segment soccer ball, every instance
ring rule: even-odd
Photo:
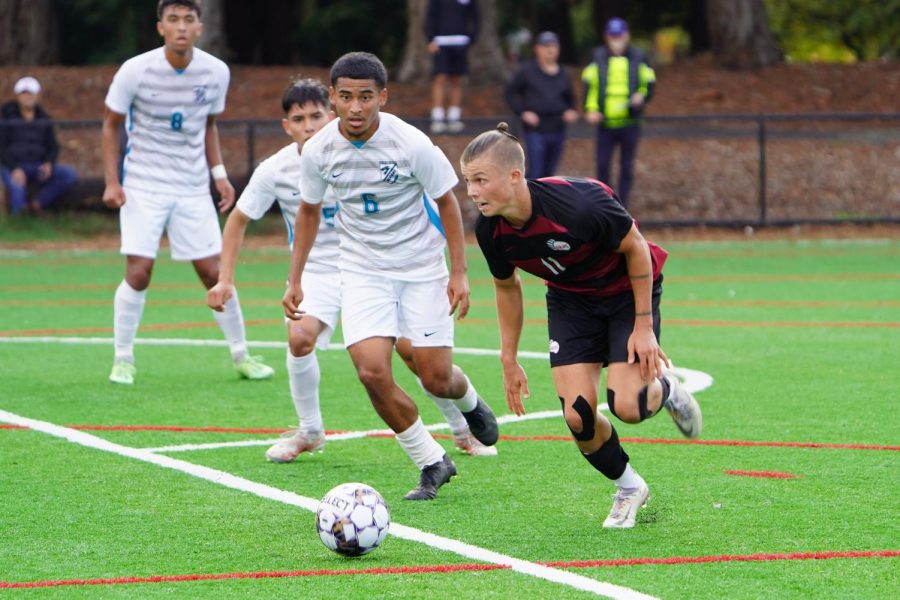
[[[362,483],[346,483],[333,488],[322,498],[316,513],[316,526],[320,539],[327,548],[345,556],[359,556],[369,553],[380,545],[387,536],[390,523],[389,509],[383,498],[374,488]]]

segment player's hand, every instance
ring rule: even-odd
[[[627,346],[628,352],[628,364],[639,362],[641,376],[644,381],[663,375],[663,365],[671,367],[671,363],[665,353],[659,345],[655,335],[651,327],[644,327],[636,326],[629,338]]]
[[[303,298],[302,288],[298,285],[288,285],[282,299],[282,303],[285,315],[289,320],[296,321],[302,319],[304,313],[299,308]]]
[[[224,305],[234,296],[234,285],[222,282],[217,282],[213,287],[208,290],[207,297],[207,303],[210,308],[219,312],[224,312]]]
[[[521,118],[523,122],[531,127],[535,127],[540,123],[540,118],[538,114],[532,111],[525,111],[521,113]]]
[[[470,292],[468,279],[465,273],[451,274],[448,284],[447,291],[450,304],[450,315],[457,313],[457,319],[463,319],[468,313],[470,306]]]
[[[503,375],[504,387],[508,408],[519,417],[526,413],[523,400],[530,398],[530,393],[528,385],[528,380],[524,370],[518,362],[509,364],[503,363]]]
[[[586,112],[585,115],[585,119],[589,124],[596,125],[602,122],[603,118],[602,114],[598,112]]]
[[[103,203],[109,208],[114,209],[118,209],[126,203],[126,198],[123,187],[118,183],[106,185],[102,198]]]
[[[229,180],[227,178],[223,179],[214,179],[215,186],[220,195],[220,198],[217,204],[220,213],[225,213],[233,207],[235,203],[235,191]]]

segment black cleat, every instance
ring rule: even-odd
[[[431,500],[436,497],[438,488],[449,481],[457,472],[455,465],[446,453],[441,461],[425,467],[421,472],[419,485],[403,497],[408,500]]]
[[[496,418],[491,409],[482,398],[478,396],[476,407],[471,411],[462,413],[469,426],[472,435],[480,442],[486,446],[493,446],[497,442],[499,434],[498,425]]]

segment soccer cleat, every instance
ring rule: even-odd
[[[702,430],[702,413],[698,403],[690,393],[685,389],[676,375],[671,371],[666,371],[667,378],[672,388],[669,398],[665,400],[664,405],[678,429],[688,438],[698,438]]]
[[[491,409],[482,398],[478,395],[476,407],[471,411],[462,413],[467,423],[472,434],[478,441],[487,446],[492,446],[497,442],[499,434],[498,426],[496,418]]]
[[[469,429],[453,434],[453,443],[459,450],[471,456],[497,456],[497,450],[495,446],[486,446],[480,442],[474,437]]]
[[[323,432],[303,432],[298,429],[286,432],[282,434],[281,439],[272,446],[266,452],[266,457],[270,462],[281,463],[286,463],[291,462],[300,454],[304,452],[321,452],[325,443],[325,436]]]
[[[614,496],[614,501],[610,513],[603,523],[603,528],[633,528],[635,524],[636,515],[639,508],[645,506],[649,497],[649,488],[643,481],[640,486],[636,488],[618,488]]]
[[[136,368],[132,363],[122,360],[114,362],[109,378],[109,381],[117,384],[132,385],[134,382],[134,376],[136,372]]]
[[[422,469],[418,486],[406,494],[404,498],[408,500],[431,500],[436,497],[438,488],[455,476],[457,472],[455,465],[448,455],[444,454],[441,461],[427,466]]]
[[[241,377],[252,380],[262,380],[271,378],[274,374],[274,369],[262,362],[262,357],[246,355],[239,361],[233,364]]]

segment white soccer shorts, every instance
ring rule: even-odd
[[[222,249],[222,236],[214,204],[210,195],[194,196],[177,196],[150,193],[125,187],[126,203],[120,208],[121,254],[138,256],[155,259],[164,230],[169,240],[172,259],[179,261],[192,261],[220,254]]]
[[[344,271],[342,275],[342,325],[345,347],[372,337],[404,337],[410,339],[414,347],[452,347],[454,339],[454,325],[447,293],[448,277],[422,282],[408,282],[389,279],[379,274],[364,274]]]
[[[308,316],[317,319],[325,326],[317,338],[316,345],[321,351],[327,349],[339,319],[341,308],[341,280],[339,272],[336,270],[330,273],[304,272],[301,279],[301,287],[304,297],[299,308]],[[284,318],[288,328],[301,322]]]

